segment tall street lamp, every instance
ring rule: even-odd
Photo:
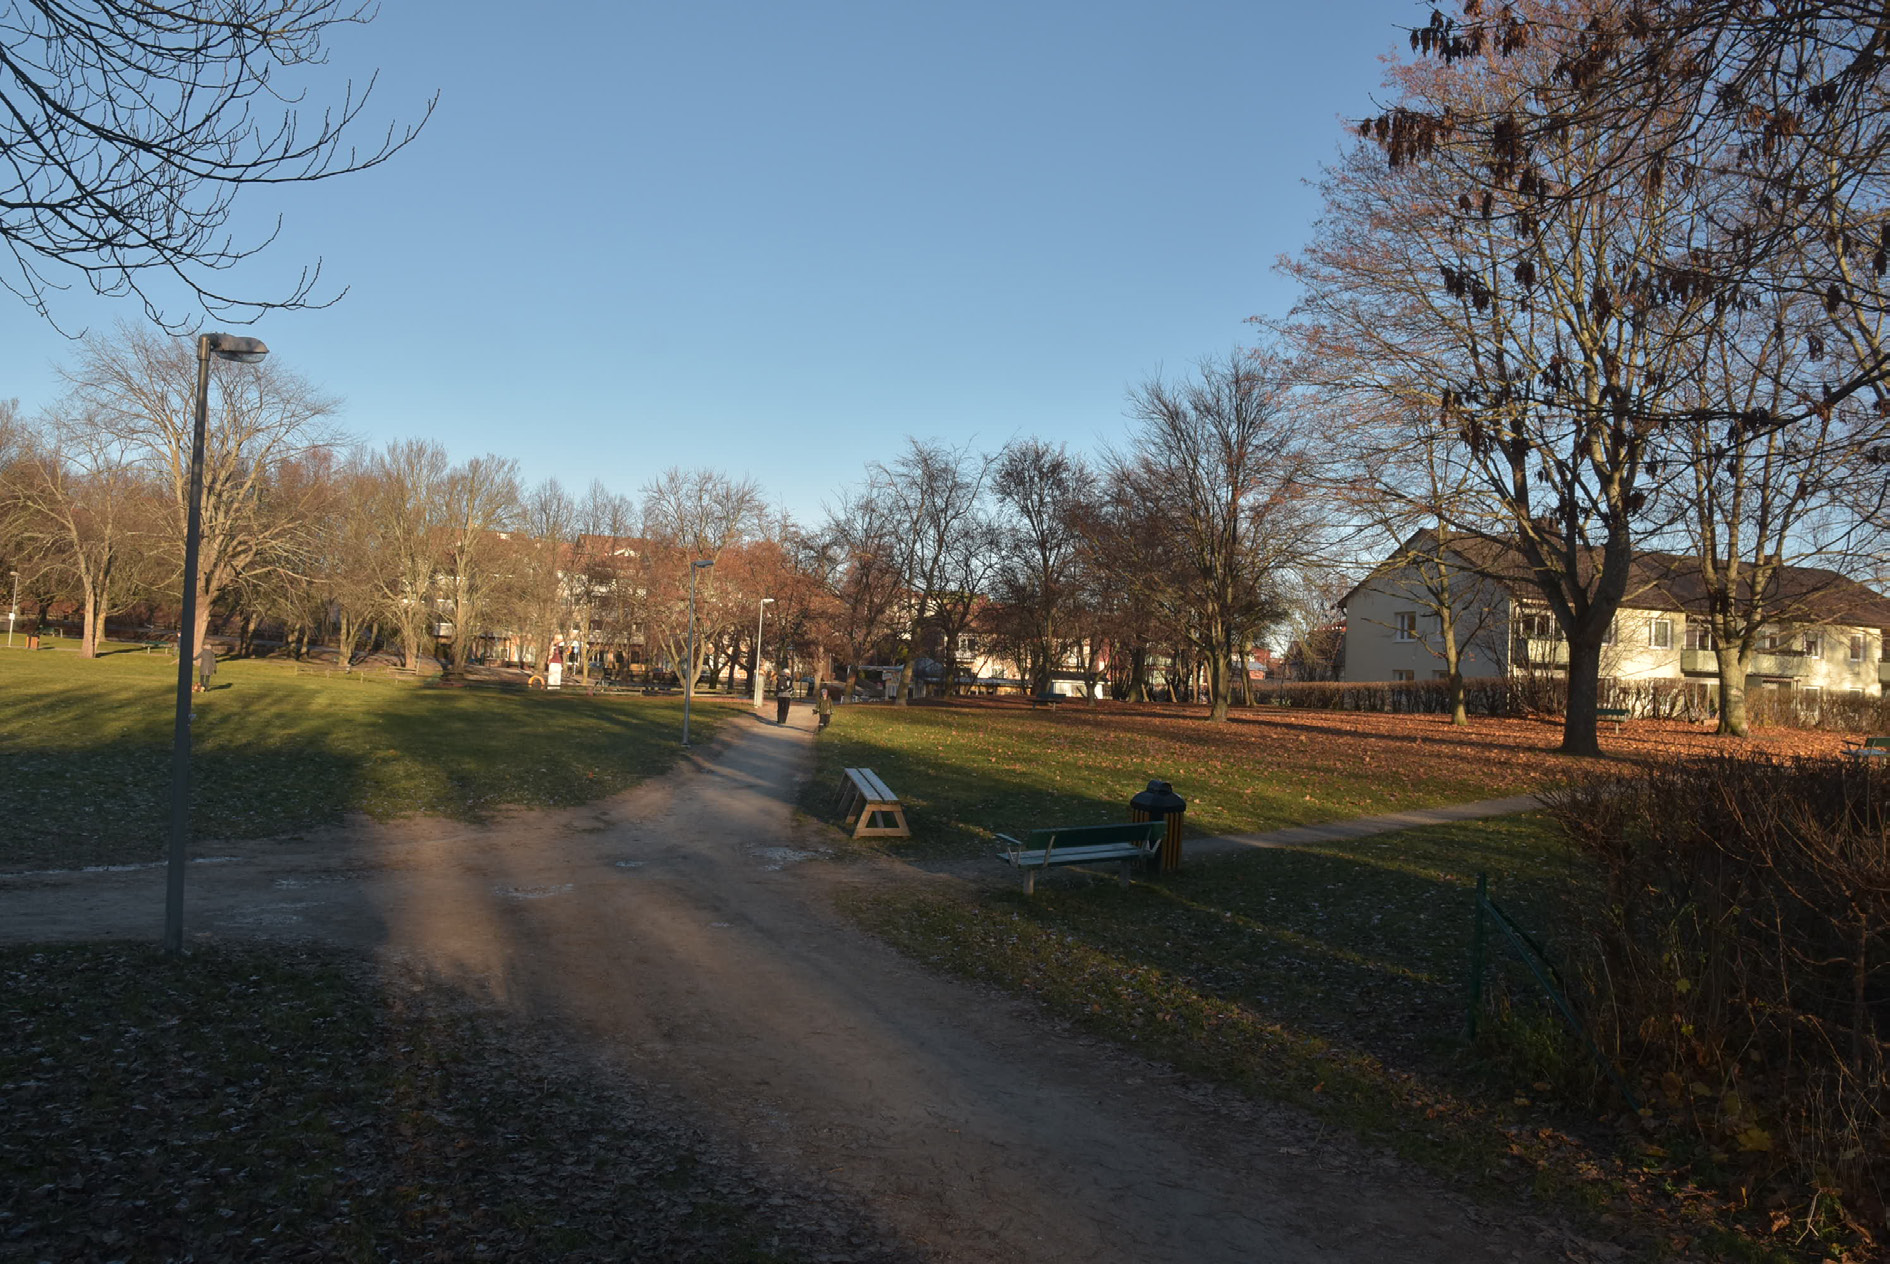
[[[242,363],[257,363],[269,353],[262,340],[219,333],[198,335],[196,389],[190,467],[182,601],[178,647],[178,674],[172,766],[171,820],[167,869],[166,914],[163,947],[167,954],[182,953],[183,896],[187,846],[190,827],[191,685],[195,654],[194,638],[196,613],[209,369],[211,357]]]
[[[762,705],[762,687],[759,672],[759,655],[766,604],[774,604],[775,598],[765,597],[758,601],[757,633],[753,648],[753,657],[751,671],[754,706],[758,711]]]
[[[691,563],[687,662],[684,666],[684,684],[685,704],[681,745],[687,749],[690,745],[689,739],[690,717],[695,673],[696,635],[695,605],[697,572],[711,567],[715,564],[713,559],[695,560]]]
[[[12,580],[12,595],[8,618],[8,645],[10,649],[13,644],[14,626],[17,615],[18,605],[19,573],[16,569],[9,572]]]

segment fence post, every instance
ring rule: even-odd
[[[1487,874],[1479,872],[1475,900],[1471,962],[1468,993],[1469,998],[1466,1027],[1466,1040],[1474,1042],[1480,1003],[1481,990],[1485,966],[1486,939],[1485,908],[1487,900]]]

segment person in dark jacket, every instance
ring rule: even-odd
[[[778,679],[776,696],[777,712],[777,723],[783,725],[787,723],[791,704],[792,690],[792,682],[788,677],[783,676]]]
[[[200,649],[196,657],[197,670],[199,677],[198,692],[208,691],[217,666],[216,652],[206,641]]]

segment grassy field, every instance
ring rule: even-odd
[[[1051,713],[1010,702],[963,702],[950,705],[842,707],[820,744],[818,771],[803,801],[810,813],[827,813],[844,767],[871,766],[903,797],[914,837],[890,849],[910,858],[974,857],[990,853],[992,835],[1048,826],[1122,821],[1128,799],[1154,778],[1169,780],[1188,802],[1187,827],[1191,836],[1242,833],[1521,793],[1593,767],[1607,767],[1607,761],[1573,760],[1552,753],[1561,736],[1559,724],[1517,719],[1477,719],[1468,730],[1453,730],[1443,717],[1262,708],[1215,726],[1199,707],[1068,704]],[[1645,721],[1603,730],[1603,750],[1629,760],[1690,749],[1835,750],[1842,742],[1834,735],[1781,730],[1734,742],[1680,723]]]
[[[434,687],[377,676],[300,675],[284,661],[234,660],[221,663],[210,692],[196,697],[192,796],[199,839],[262,838],[339,820],[353,810],[381,817],[423,812],[472,819],[503,805],[566,806],[613,793],[670,767],[678,753],[680,698],[610,698]],[[63,651],[0,651],[0,821],[0,866],[62,866],[151,859],[161,855],[166,818],[176,666],[165,654],[126,648],[89,661]],[[702,700],[692,724],[706,741],[730,704]]]
[[[432,989],[389,986],[348,961],[278,947],[199,949],[181,962],[132,947],[0,949],[0,1255],[8,1259],[628,1260],[709,1259],[739,1262],[898,1259],[880,1234],[829,1194],[781,1186],[715,1149],[687,1122],[608,1084],[517,1030]]]

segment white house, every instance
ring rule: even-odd
[[[1767,602],[1784,614],[1766,630],[1753,660],[1747,688],[1789,690],[1810,701],[1827,691],[1880,697],[1890,665],[1884,662],[1885,631],[1890,628],[1890,599],[1836,572],[1806,567],[1782,567]],[[1466,678],[1567,669],[1568,653],[1555,619],[1534,591],[1513,551],[1482,541],[1467,541],[1444,551],[1444,570]],[[1650,551],[1634,558],[1624,599],[1604,648],[1601,675],[1621,681],[1692,680],[1716,686],[1718,665],[1705,615],[1708,603],[1696,560]],[[1346,617],[1344,679],[1354,681],[1410,681],[1445,678],[1437,567],[1426,559],[1427,532],[1420,533],[1339,601]]]

